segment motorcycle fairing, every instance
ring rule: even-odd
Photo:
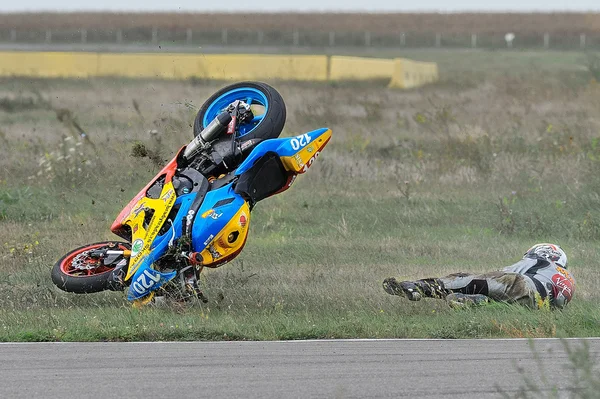
[[[176,276],[177,271],[172,271],[165,274],[151,268],[153,262],[149,262],[144,258],[141,263],[142,265],[135,274],[132,280],[132,282],[129,288],[127,298],[130,302],[144,297],[156,290]]]
[[[178,154],[123,210],[111,228],[117,234],[125,232],[124,226],[130,226],[132,238],[132,252],[125,282],[131,278],[127,299],[131,301],[143,300],[156,290],[176,276],[176,271],[162,273],[151,267],[167,250],[170,242],[181,237],[186,216],[193,217],[192,234],[192,250],[202,253],[202,266],[216,267],[228,261],[237,255],[246,243],[250,217],[250,205],[234,188],[235,182],[207,192],[197,214],[190,215],[189,211],[197,193],[193,193],[177,196],[173,186],[172,179],[176,171]],[[266,140],[258,145],[233,174],[239,178],[248,171],[262,158],[270,154],[278,156],[289,178],[278,193],[290,187],[296,175],[306,172],[323,147],[328,143],[332,132],[328,129],[319,129],[296,137]],[[148,198],[147,190],[164,175],[164,182],[159,198]],[[148,224],[146,213],[150,209],[155,212]],[[172,219],[169,229],[163,229],[168,217]],[[169,216],[174,208],[177,215]],[[159,234],[162,227],[163,233]]]
[[[290,172],[294,175],[305,173],[323,148],[327,144],[331,137],[331,130],[326,128],[322,128],[295,137],[274,139],[267,140],[259,143],[237,169],[234,175],[238,176],[250,169],[259,159],[269,152],[274,152],[278,154],[286,170]]]
[[[195,218],[192,228],[192,246],[194,251],[200,252],[203,257],[203,266],[213,267],[224,262],[224,258],[230,257],[232,253],[241,248],[246,239],[250,217],[249,206],[242,196],[234,192],[232,182],[222,187],[208,192]],[[228,238],[230,234],[235,234],[235,240],[229,242]]]
[[[170,182],[171,182],[177,168],[177,161],[185,147],[182,147],[171,161],[132,199],[123,209],[119,214],[111,226],[111,231],[115,234],[127,240],[131,238],[124,227],[125,225],[125,221],[131,216],[132,210],[134,210],[143,198],[145,198],[148,190],[155,182],[164,176],[165,178],[165,185]]]
[[[192,228],[193,248],[203,256],[203,266],[214,267],[225,262],[241,250],[246,240],[250,215],[248,204],[243,198],[233,192],[230,184],[219,189],[208,192],[195,218]],[[156,235],[149,249],[143,251],[137,263],[132,263],[125,280],[133,275],[129,289],[127,299],[133,301],[146,297],[176,276],[176,271],[163,273],[151,268],[153,264],[165,253],[171,241],[181,237],[185,220],[197,194],[196,193],[179,196],[171,208],[179,207],[170,228],[161,235]],[[165,216],[171,211],[164,209]],[[234,236],[234,240],[228,240],[230,235]]]
[[[176,215],[171,222],[170,228],[161,235],[156,235],[151,245],[149,251],[145,251],[136,264],[131,263],[125,280],[126,282],[132,273],[133,276],[128,293],[128,300],[135,300],[144,297],[164,284],[172,279],[176,275],[176,271],[164,273],[152,269],[152,264],[158,260],[166,251],[171,241],[181,236],[185,219],[183,216],[187,214],[195,198],[196,193],[179,196],[175,201],[172,207],[179,207]],[[168,210],[164,215],[168,215]]]
[[[123,218],[123,225],[130,226],[132,234],[132,244],[131,255],[125,281],[132,277],[141,264],[141,260],[149,255],[153,247],[154,241],[167,218],[176,201],[177,197],[172,182],[167,182],[163,187],[159,198],[155,199],[149,198],[145,196],[138,201],[135,206],[131,209],[130,214]],[[152,216],[150,222],[146,224],[146,213],[152,212]]]
[[[217,267],[227,262],[236,256],[243,248],[247,239],[250,217],[250,210],[248,205],[245,201],[244,203],[230,220],[201,253],[203,260],[203,265],[209,267]]]

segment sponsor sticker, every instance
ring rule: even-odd
[[[142,203],[137,206],[137,207],[132,210],[132,214],[136,217],[142,212],[140,211],[146,210],[144,205],[146,204]]]
[[[295,159],[297,163],[299,168],[301,168],[305,165],[304,164],[299,154],[297,152],[294,156],[294,160]]]
[[[222,212],[218,212],[213,209],[210,209],[202,215],[202,218],[210,218],[214,220],[216,220],[221,217],[223,213]]]
[[[141,239],[136,239],[133,243],[131,249],[131,257],[135,257],[136,256],[140,253],[143,248],[144,244],[144,241]]]
[[[555,274],[552,276],[553,288],[553,293],[555,298],[562,294],[569,302],[573,295],[574,291],[573,282],[572,278],[568,278],[560,274]]]
[[[205,246],[206,246],[211,242],[214,237],[214,236],[212,233],[203,244]]]
[[[559,271],[557,272],[569,279],[572,280],[572,278],[569,274],[567,270],[559,266],[556,266],[556,270]]]
[[[297,175],[296,174],[292,175],[292,176],[289,182],[288,187],[291,187],[294,182],[296,179]]]
[[[193,220],[195,213],[195,211],[193,210],[189,210],[186,217],[187,221],[190,222]]]
[[[165,203],[170,199],[174,192],[173,189],[171,189],[166,193],[161,198]]]
[[[311,166],[314,161],[320,154],[320,153],[318,150],[308,161],[304,166],[302,173],[306,172],[309,167]]]

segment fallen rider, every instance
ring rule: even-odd
[[[388,294],[402,296],[416,302],[424,297],[444,299],[452,306],[460,306],[485,303],[489,300],[520,304],[535,308],[562,308],[572,299],[575,289],[575,281],[567,270],[567,254],[557,245],[544,243],[535,245],[527,251],[521,260],[514,264],[497,271],[481,274],[457,273],[440,278],[430,278],[413,281],[398,281],[392,277],[384,280],[383,287]]]

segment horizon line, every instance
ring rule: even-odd
[[[479,10],[475,9],[447,10],[364,10],[357,9],[355,10],[347,10],[343,9],[337,10],[332,9],[320,10],[299,10],[295,9],[285,10],[255,10],[240,12],[232,11],[187,9],[186,10],[160,9],[141,10],[137,9],[69,9],[65,10],[53,9],[0,10],[0,14],[61,14],[65,13],[69,14],[80,13],[107,13],[120,14],[131,13],[136,14],[165,13],[188,14],[216,14],[220,15],[259,14],[375,14],[373,15],[382,14],[567,14],[596,14],[600,13],[600,8],[596,9],[583,9],[579,10],[567,9],[539,10],[534,9],[524,10],[516,10],[512,9],[500,10]]]

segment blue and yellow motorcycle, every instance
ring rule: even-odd
[[[181,300],[192,298],[205,299],[197,282],[203,267],[215,268],[229,262],[241,252],[247,240],[251,211],[257,202],[288,189],[298,175],[306,172],[331,138],[331,130],[324,128],[289,138],[278,138],[284,126],[286,115],[285,104],[279,93],[269,85],[257,82],[243,82],[222,88],[203,104],[194,121],[194,139],[179,150],[175,157],[141,190],[121,212],[111,226],[111,230],[126,241],[109,241],[85,245],[69,252],[54,265],[51,274],[54,284],[64,291],[78,293],[91,293],[106,290],[127,290],[127,299],[137,305],[148,304],[156,295]]]

